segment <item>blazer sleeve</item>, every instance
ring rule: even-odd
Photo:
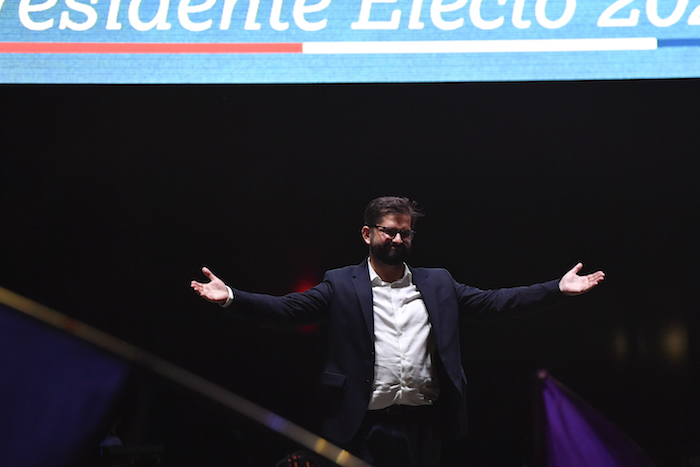
[[[297,326],[322,322],[327,316],[331,301],[333,288],[328,273],[322,282],[314,287],[304,292],[294,292],[282,296],[254,293],[233,289],[234,299],[228,310],[237,317],[245,321],[264,326]]]
[[[552,280],[547,282],[526,286],[486,290],[481,289],[454,282],[459,308],[470,313],[475,313],[484,317],[497,316],[516,310],[528,310],[535,307],[540,308],[556,304],[565,296],[559,289],[559,280]]]

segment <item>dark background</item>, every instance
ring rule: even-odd
[[[621,427],[661,466],[689,465],[700,452],[697,291],[699,254],[697,116],[700,80],[663,81],[287,86],[0,86],[2,159],[0,174],[0,285],[154,353],[305,426],[311,427],[316,373],[322,363],[323,333],[317,329],[269,330],[248,326],[200,299],[188,287],[204,263],[237,288],[280,295],[316,284],[326,269],[359,263],[367,253],[359,235],[364,207],[375,195],[400,194],[417,200],[428,215],[418,223],[412,265],[447,267],[460,282],[485,288],[528,284],[558,277],[580,260],[588,271],[603,269],[608,277],[595,291],[534,315],[500,323],[464,321],[461,343],[470,390],[470,438],[458,446],[459,465],[523,466],[532,464],[534,372],[542,367]],[[121,420],[116,433],[129,445],[164,444],[169,465],[268,465],[297,447],[184,389],[137,368],[106,424]]]

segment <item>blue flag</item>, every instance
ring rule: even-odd
[[[104,429],[103,420],[128,373],[128,365],[119,359],[106,354],[94,346],[19,313],[0,304],[0,465],[18,467],[57,467],[69,465],[89,448],[97,452],[100,446],[86,446],[86,441],[95,438],[95,430]]]

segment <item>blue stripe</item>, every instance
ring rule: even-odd
[[[700,39],[658,39],[658,47],[700,47]]]

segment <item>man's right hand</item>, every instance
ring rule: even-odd
[[[224,304],[229,298],[228,290],[224,282],[211,272],[207,267],[203,267],[202,271],[211,281],[207,283],[203,283],[193,280],[191,282],[191,287],[202,297],[209,301],[220,304]]]

